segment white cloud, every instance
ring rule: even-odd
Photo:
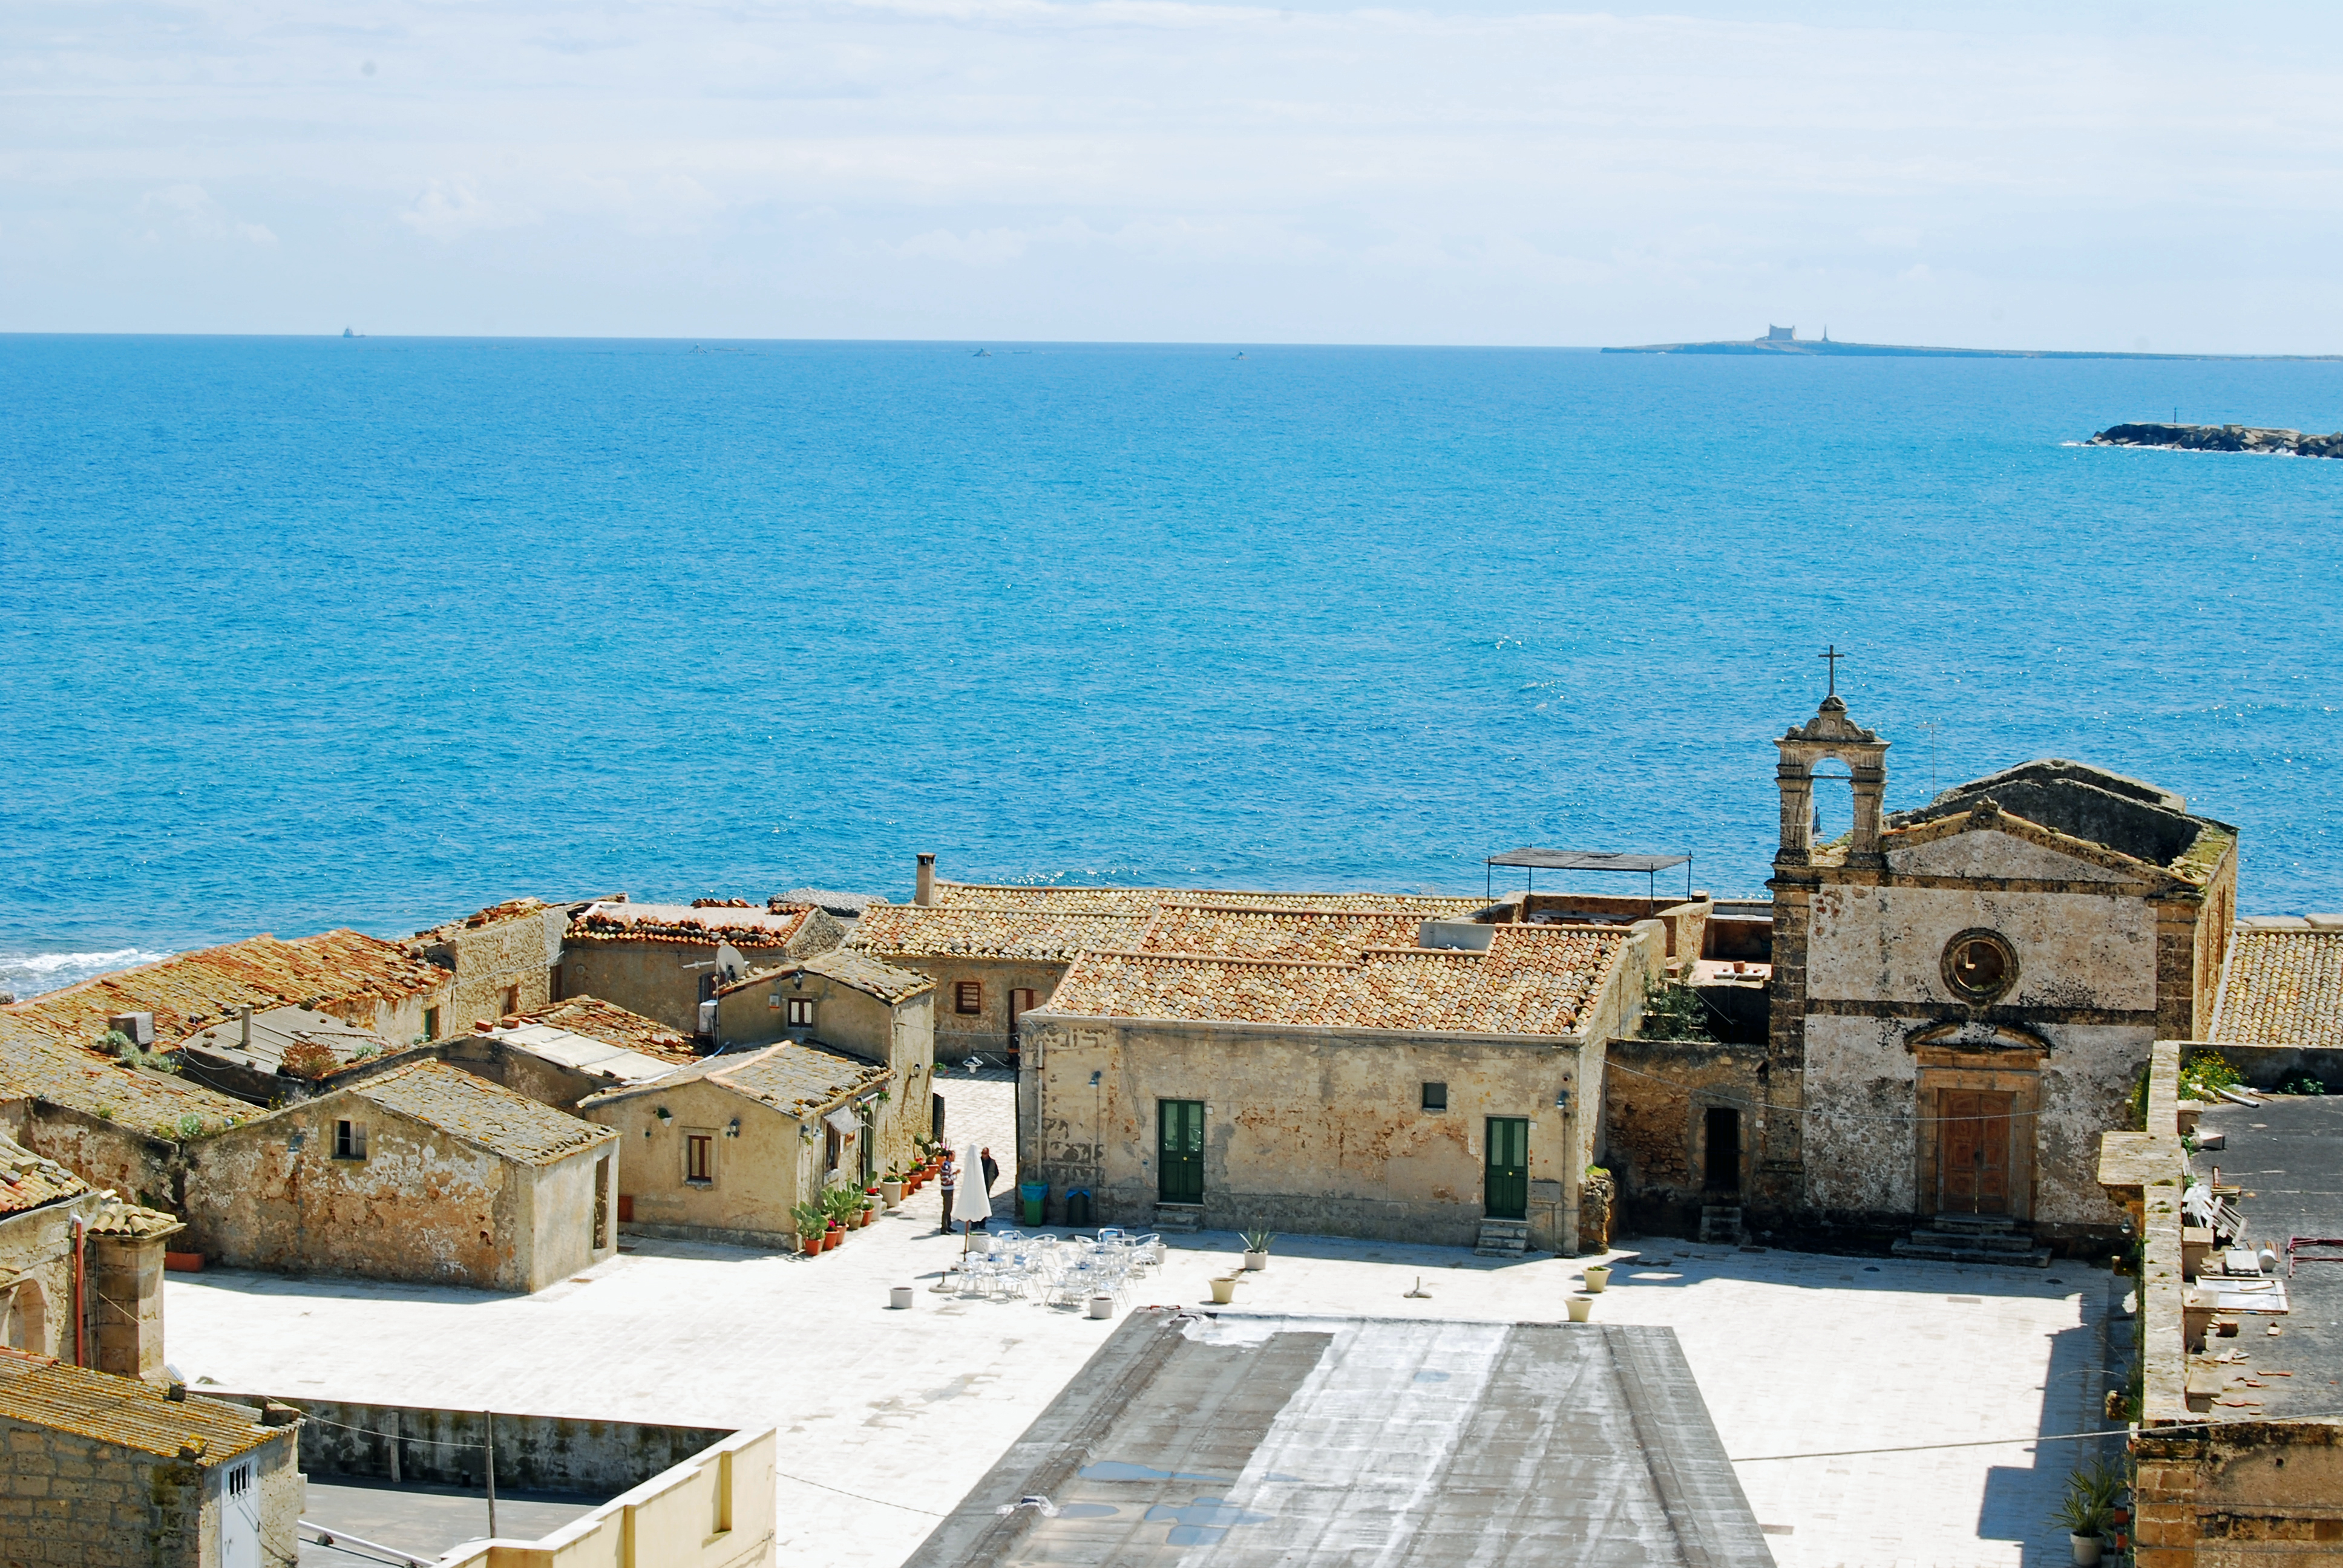
[[[483,229],[503,227],[530,221],[533,215],[525,211],[490,203],[479,196],[469,180],[458,177],[447,179],[432,178],[409,207],[397,215],[401,223],[429,238],[446,243]]]
[[[278,244],[277,236],[265,225],[241,220],[227,213],[200,184],[183,182],[147,192],[139,205],[143,212],[174,219],[179,228],[191,236],[203,240],[236,239],[255,246],[273,246]],[[150,228],[145,237],[160,237]]]
[[[2343,105],[2321,63],[2343,45],[2343,14],[2280,6],[2253,30],[2169,7],[2112,27],[2089,14],[1984,0],[1953,10],[1800,4],[1717,3],[1726,19],[1523,11],[1518,0],[1303,0],[1292,6],[1100,0],[583,0],[555,15],[537,0],[369,0],[330,25],[296,0],[190,0],[167,48],[136,11],[93,0],[68,47],[0,7],[0,92],[39,95],[42,125],[0,158],[0,226],[116,236],[126,206],[159,236],[274,243],[251,211],[303,213],[302,263],[326,301],[361,276],[379,329],[898,335],[1293,336],[1395,341],[1623,342],[1752,333],[1789,306],[1851,337],[1954,338],[1979,299],[2012,300],[2006,338],[2126,344],[2140,312],[2178,289],[2217,303],[2191,319],[2209,347],[2343,348],[2343,305],[2318,286],[2343,232]],[[12,281],[91,327],[183,297],[146,276],[79,268],[63,242],[45,272],[11,257]],[[381,243],[385,231],[437,241],[425,256]],[[291,297],[276,278],[251,297],[264,311]],[[493,266],[463,240],[499,234]]]

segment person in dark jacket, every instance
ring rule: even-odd
[[[983,1190],[989,1205],[992,1188],[999,1175],[1000,1166],[988,1147],[980,1148],[979,1161]],[[971,1228],[980,1231],[989,1229],[989,1220],[980,1220],[974,1222]]]

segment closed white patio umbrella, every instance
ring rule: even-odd
[[[959,1181],[954,1193],[951,1219],[970,1222],[990,1220],[991,1211],[990,1199],[983,1185],[979,1145],[970,1144],[958,1154]]]

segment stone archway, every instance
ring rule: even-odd
[[[5,1341],[8,1347],[38,1354],[48,1352],[45,1295],[37,1282],[26,1280],[19,1282],[11,1292],[6,1311]]]

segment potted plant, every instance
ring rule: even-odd
[[[2073,1563],[2084,1568],[2099,1563],[2104,1547],[2103,1535],[2111,1522],[2111,1507],[2107,1494],[2103,1463],[2097,1462],[2071,1473],[2061,1503],[2052,1515],[2052,1521],[2068,1532]]]
[[[1593,1302],[1591,1294],[1576,1293],[1569,1297],[1566,1303],[1569,1321],[1573,1322],[1585,1322],[1590,1321]]]
[[[1612,1271],[1608,1266],[1598,1264],[1586,1266],[1583,1271],[1586,1292],[1593,1293],[1599,1293],[1605,1290]]]
[[[1268,1261],[1270,1246],[1274,1238],[1272,1232],[1256,1229],[1242,1233],[1243,1251],[1243,1268],[1248,1271],[1264,1271]]]
[[[905,1195],[906,1189],[900,1168],[890,1165],[879,1188],[884,1207],[890,1210],[900,1206]]]
[[[819,1205],[801,1201],[792,1206],[790,1211],[801,1254],[809,1256],[818,1255],[823,1249],[823,1238],[826,1231],[826,1216]]]
[[[1236,1276],[1232,1275],[1215,1276],[1209,1282],[1213,1303],[1218,1304],[1231,1304],[1233,1300],[1233,1292],[1237,1282]]]

